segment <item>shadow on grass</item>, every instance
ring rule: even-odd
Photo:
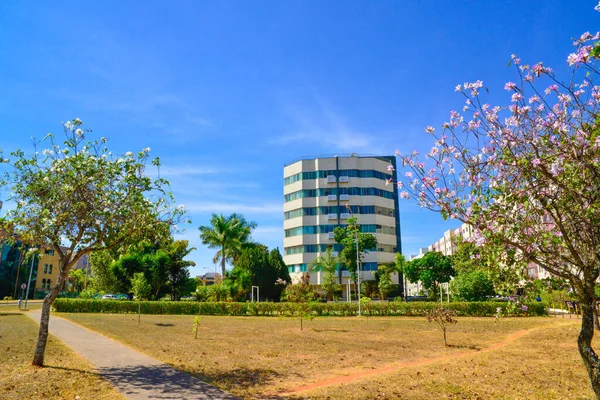
[[[13,312],[6,312],[0,313],[0,317],[7,316],[14,316],[25,315],[21,312],[17,311]]]
[[[239,398],[221,391],[195,377],[165,365],[153,365],[151,366],[130,366],[122,367],[100,368],[99,373],[127,397],[134,397],[158,399],[190,398],[197,399],[234,400]]]
[[[79,373],[87,375],[99,376],[100,374],[96,372],[83,370],[75,368],[71,368],[58,366],[48,365],[44,365],[43,369],[44,368],[59,370],[63,370],[66,371]]]
[[[461,349],[477,350],[476,351],[482,350],[482,347],[474,345],[464,345],[449,344],[446,346],[450,348]]]
[[[265,385],[270,383],[273,379],[281,376],[281,374],[275,370],[263,369],[257,369],[237,368],[232,370],[206,375],[206,380],[212,382],[228,386],[234,386],[246,389],[259,385]]]
[[[170,327],[175,326],[174,324],[170,323],[157,323],[154,325],[161,327]]]
[[[318,332],[340,332],[344,333],[349,332],[349,330],[343,329],[333,329],[335,328],[327,329],[318,329],[312,328],[313,331]]]

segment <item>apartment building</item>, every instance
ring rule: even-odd
[[[342,247],[334,242],[333,231],[336,227],[347,225],[347,219],[353,216],[357,218],[362,231],[374,234],[378,242],[377,248],[364,255],[361,266],[361,280],[372,280],[379,264],[394,261],[396,252],[401,252],[400,227],[398,208],[398,194],[396,182],[396,161],[394,156],[380,156],[364,157],[352,155],[348,157],[338,156],[299,160],[284,166],[284,261],[288,267],[293,278],[301,273],[308,271],[311,264],[316,257],[324,254],[329,245],[337,253]],[[312,284],[320,285],[321,272],[310,272]],[[349,271],[340,271],[340,284],[349,283]],[[398,277],[394,276],[394,281],[398,284]]]

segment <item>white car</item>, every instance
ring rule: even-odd
[[[112,294],[106,294],[101,298],[104,299],[115,299],[115,300],[119,298],[116,295]]]

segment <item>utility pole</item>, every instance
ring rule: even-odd
[[[35,257],[36,253],[34,252],[33,251],[31,256],[32,258],[30,270],[29,277],[27,285],[25,300],[24,306],[24,310],[27,310],[27,303],[28,299],[29,291],[32,275],[33,270],[34,266]]]

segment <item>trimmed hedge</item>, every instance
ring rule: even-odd
[[[220,302],[172,302],[150,301],[136,302],[128,301],[74,299],[67,299],[59,298],[54,301],[53,308],[56,312],[77,313],[137,313],[139,307],[142,314],[208,315],[253,316],[292,316],[301,314],[302,304],[285,302],[277,303],[270,302],[252,303]],[[372,316],[422,316],[426,310],[430,310],[439,306],[437,302],[372,302],[362,306],[362,314]],[[446,308],[455,310],[458,316],[494,316],[498,307],[502,309],[502,314],[515,316],[524,315],[520,307],[509,306],[508,302],[452,302],[442,305]],[[316,316],[353,316],[358,314],[358,303],[320,303],[316,302],[308,304],[310,312]],[[527,303],[529,316],[535,316],[548,315],[546,305],[542,303]]]

